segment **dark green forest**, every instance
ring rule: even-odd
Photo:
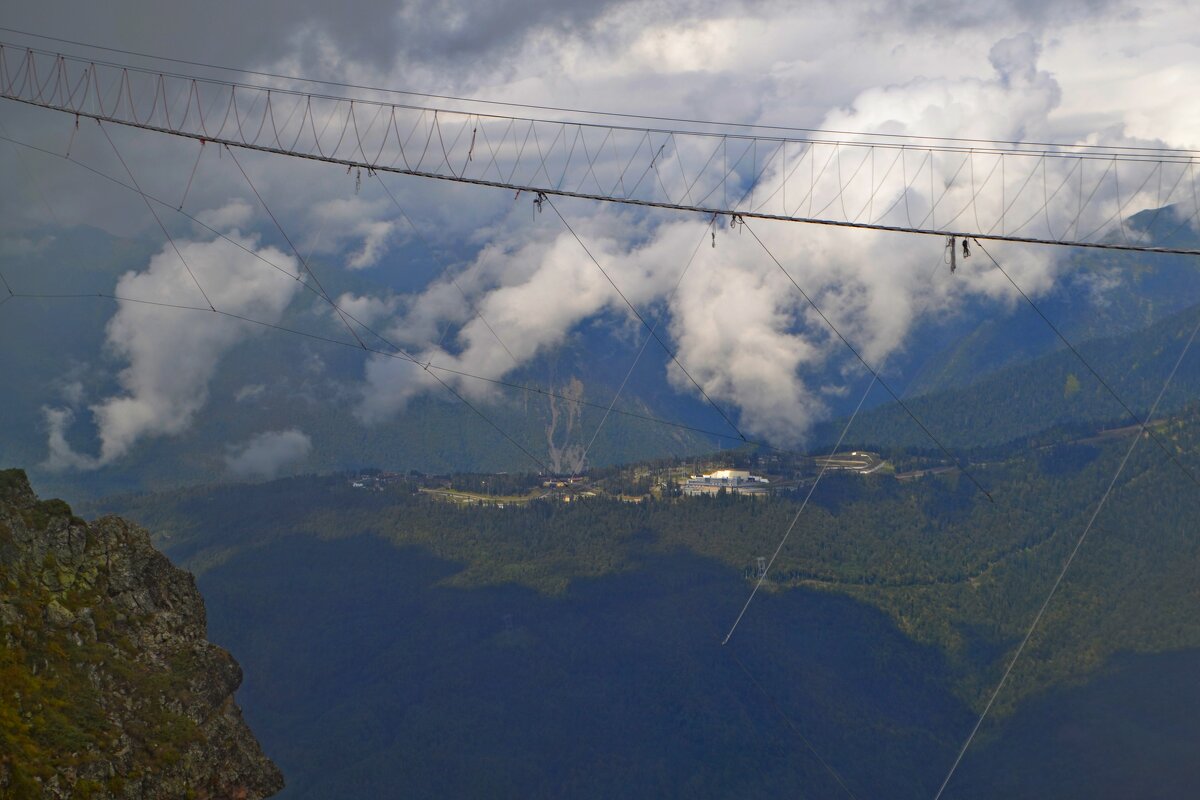
[[[455,690],[486,706],[477,684],[493,668],[497,693],[533,691],[520,670],[533,670],[544,690],[578,714],[612,701],[598,667],[594,675],[578,662],[602,640],[608,648],[641,642],[656,670],[676,658],[718,659],[717,673],[678,665],[697,693],[608,721],[639,719],[638,741],[660,741],[674,713],[696,714],[692,758],[673,758],[659,786],[680,790],[680,770],[697,769],[712,797],[736,784],[697,766],[733,729],[704,698],[741,673],[735,705],[767,702],[718,644],[756,578],[756,557],[769,556],[800,507],[800,496],[647,497],[637,504],[605,496],[539,500],[502,507],[440,502],[404,479],[382,491],[355,489],[348,474],[114,498],[87,510],[119,512],[148,525],[170,557],[198,574],[219,636],[264,684],[247,683],[246,712],[253,716],[259,698],[275,712],[340,669],[367,669],[365,696],[391,697],[387,675],[429,682],[437,717],[417,722],[414,709],[394,697],[396,720],[344,718],[364,700],[321,696],[324,724],[341,725],[357,746],[420,739],[412,725],[432,725],[444,748],[494,759],[513,711],[503,699],[489,711],[454,701]],[[898,747],[859,777],[858,788],[907,796],[926,792],[938,768],[898,767],[900,760],[947,760],[972,713],[980,710],[1131,445],[1135,446],[1067,577],[993,710],[975,769],[986,771],[989,742],[1002,750],[1006,726],[1031,701],[1053,704],[1056,694],[1104,675],[1116,656],[1200,649],[1200,624],[1196,617],[1200,499],[1190,478],[1144,435],[1130,432],[1050,445],[1015,444],[963,454],[989,498],[960,472],[901,482],[890,475],[831,474],[817,487],[731,645],[739,658],[754,659],[753,680],[768,682],[770,703],[789,696],[792,710],[812,714],[830,752],[850,764],[859,748]],[[598,779],[554,773],[544,784],[492,762],[468,775],[507,775],[505,796],[555,796],[577,779],[580,796],[605,796]],[[568,763],[645,776],[646,765],[619,747],[612,732],[587,731]],[[751,747],[723,765],[776,776],[752,789],[785,791],[831,778],[818,760],[789,773]],[[372,625],[341,653],[309,654],[305,666],[285,666],[288,651],[328,636],[348,615],[386,616],[394,629]],[[1187,413],[1156,423],[1154,433],[1185,467],[1200,467],[1200,415]],[[895,706],[906,689],[876,685],[888,673],[930,682],[922,710]],[[811,670],[844,673],[846,682],[821,706],[802,666],[811,657]],[[365,787],[389,772],[383,750],[340,776],[361,768]],[[259,726],[278,726],[279,748],[301,747],[294,731],[265,713]],[[461,651],[483,645],[499,650],[482,665]],[[258,633],[281,626],[297,639],[267,643]],[[559,750],[541,740],[523,745],[548,759]],[[841,648],[869,635],[870,649],[853,655]],[[619,619],[642,633],[594,628]],[[302,786],[332,786],[301,768]],[[528,486],[529,479],[497,476],[497,486]],[[487,479],[478,474],[453,479],[466,487]],[[554,617],[551,635],[530,618]],[[435,780],[429,770],[414,767],[413,780]],[[383,739],[351,732],[373,724]],[[462,642],[463,613],[474,633]]]
[[[580,486],[554,487],[484,422],[437,398],[418,398],[403,421],[370,430],[351,419],[352,398],[331,389],[360,372],[359,354],[318,352],[305,343],[253,340],[230,357],[214,380],[211,403],[187,434],[144,443],[130,462],[97,476],[43,475],[87,517],[116,512],[144,524],[173,561],[195,573],[208,605],[210,635],[240,660],[247,679],[238,697],[256,733],[289,778],[284,798],[355,798],[376,796],[603,797],[692,797],[929,797],[934,791],[1081,535],[1087,538],[946,797],[1180,796],[1200,782],[1192,755],[1200,745],[1198,588],[1200,496],[1191,475],[1200,475],[1200,368],[1183,361],[1147,438],[1129,425],[1146,413],[1200,316],[1193,277],[1176,260],[1150,259],[1126,270],[1104,258],[1074,261],[1064,289],[1039,301],[1135,414],[1131,415],[1026,307],[980,323],[969,310],[920,332],[900,372],[914,376],[909,408],[953,455],[949,456],[876,386],[841,449],[869,449],[887,461],[875,475],[828,472],[800,513],[820,455],[839,439],[845,420],[819,425],[802,453],[750,446],[720,452],[711,436],[619,415],[607,421]],[[97,392],[112,390],[89,364],[107,312],[92,305],[63,316],[49,300],[8,319],[65,356],[49,361],[37,348],[8,354],[5,368],[29,377],[2,426],[7,456],[34,464],[45,452],[38,393],[62,383],[62,365]],[[624,367],[620,359],[595,359],[615,343],[580,334],[519,378],[577,393],[601,407],[582,409],[571,430],[547,430],[547,398],[496,394],[495,419],[536,452],[566,454],[598,422]],[[256,484],[223,484],[227,447],[284,417],[313,436],[315,456],[294,468],[323,472]],[[682,401],[644,368],[618,408],[724,431],[703,404]],[[679,497],[678,485],[691,471],[741,467],[772,476],[770,496]],[[720,644],[757,579],[759,559],[769,557],[794,519],[795,526],[729,645]],[[94,259],[87,288],[109,289],[119,260]],[[1090,280],[1121,279],[1105,303],[1078,300]],[[105,250],[82,233],[56,251]],[[577,469],[566,458],[549,471],[561,479]],[[257,401],[243,408],[239,391],[257,385]],[[310,374],[290,367],[316,359],[324,370]],[[83,416],[71,436],[88,449]],[[145,246],[126,242],[127,256],[145,257]],[[299,327],[312,311],[292,310]]]

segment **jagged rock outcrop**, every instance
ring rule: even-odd
[[[110,797],[115,798],[266,798],[284,786],[280,771],[266,758],[232,698],[242,679],[241,668],[226,651],[206,641],[205,609],[193,577],[153,548],[146,531],[119,518],[107,517],[90,524],[75,516],[62,500],[39,501],[21,470],[0,471],[0,798]]]

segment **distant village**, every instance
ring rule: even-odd
[[[872,452],[855,450],[831,455],[795,456],[788,454],[738,454],[724,464],[695,460],[690,463],[670,462],[634,466],[593,469],[579,475],[557,475],[509,473],[464,473],[429,475],[415,471],[405,473],[365,469],[348,477],[349,487],[368,492],[400,491],[425,495],[433,500],[501,508],[541,500],[569,503],[600,496],[636,504],[650,499],[691,498],[725,495],[764,496],[788,494],[813,483],[819,476],[837,473],[865,476],[881,474],[904,481],[955,469],[952,465],[927,459],[905,459],[906,472],[899,471],[893,463]]]

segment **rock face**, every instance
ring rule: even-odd
[[[112,797],[117,798],[264,798],[281,790],[283,776],[261,751],[232,697],[242,678],[241,669],[227,652],[207,642],[205,610],[193,578],[154,549],[145,531],[115,516],[88,523],[76,517],[62,500],[38,501],[21,470],[0,471],[0,798]]]

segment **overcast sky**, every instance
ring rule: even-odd
[[[57,37],[211,63],[412,90],[539,104],[780,125],[1073,142],[1126,142],[1200,148],[1200,12],[1194,2],[880,2],[790,3],[481,0],[471,3],[366,0],[178,3],[120,1],[25,4],[5,10],[4,25]],[[562,208],[633,302],[641,307],[671,299],[667,323],[682,360],[711,396],[738,408],[748,430],[786,442],[827,411],[827,395],[847,391],[859,374],[847,370],[845,385],[814,385],[811,376],[842,356],[821,323],[744,238],[703,250],[685,281],[672,290],[705,221],[571,202]],[[561,226],[516,224],[508,193],[428,184],[405,178],[391,184],[427,238],[470,244],[466,262],[412,295],[342,298],[425,359],[497,377],[561,342],[570,331],[600,314],[625,314],[624,305]],[[869,359],[879,364],[901,347],[921,315],[938,313],[966,294],[1011,303],[1005,286],[980,271],[975,279],[931,287],[927,277],[935,246],[901,237],[778,226],[765,228],[769,243]],[[118,460],[138,438],[174,433],[189,424],[221,359],[247,332],[211,330],[186,366],[164,358],[174,319],[123,306],[108,327],[109,347],[122,360],[119,395],[76,398],[76,407],[48,409],[49,438],[58,466],[88,468]],[[389,269],[414,235],[377,187],[356,188],[340,169],[248,153],[243,160],[298,243],[346,269]],[[12,242],[41,227],[84,223],[155,240],[156,224],[138,199],[63,162],[1,145],[0,179],[15,190],[0,195],[0,230]],[[261,207],[229,162],[209,158],[199,169],[187,204],[211,224],[296,270]],[[202,281],[234,288],[225,303],[275,320],[294,299],[294,281],[261,279],[209,233],[184,228]],[[113,131],[114,139],[149,192],[178,197],[195,159],[195,145],[139,132]],[[419,370],[382,358],[365,362],[356,414],[370,423],[399,413],[414,394],[428,390]],[[0,117],[7,135],[61,151],[71,139],[71,118],[3,102]],[[193,287],[167,269],[166,249],[148,263],[130,265],[122,287],[191,303]],[[1059,267],[1052,253],[1013,250],[1014,269],[1031,292],[1051,288]],[[93,418],[104,450],[81,455],[61,439],[61,422],[68,410]],[[309,440],[291,429],[237,451],[242,472],[270,473],[254,458],[282,441],[293,458]],[[121,169],[99,133],[80,130],[71,154],[116,176]],[[461,324],[451,341],[435,342],[447,319]],[[55,46],[0,31],[5,42]],[[668,372],[679,391],[695,391],[681,374]]]

